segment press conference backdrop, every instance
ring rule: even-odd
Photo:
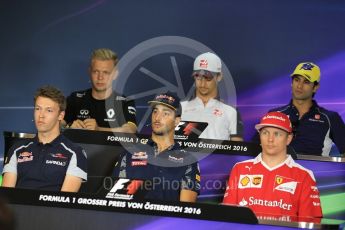
[[[0,6],[0,26],[1,30],[0,43],[1,58],[0,65],[1,88],[0,111],[0,130],[33,131],[32,112],[32,95],[39,86],[50,84],[59,87],[66,95],[75,90],[89,87],[88,64],[90,54],[93,49],[103,47],[111,48],[133,65],[126,67],[127,74],[120,74],[119,91],[137,99],[138,111],[138,123],[145,124],[146,100],[151,97],[150,93],[165,89],[178,91],[180,97],[186,96],[190,90],[193,82],[191,76],[193,59],[200,51],[211,50],[219,55],[229,71],[225,85],[225,100],[237,106],[242,114],[245,126],[245,136],[248,141],[254,131],[253,124],[270,108],[288,103],[291,94],[289,74],[300,61],[312,61],[318,64],[322,69],[321,88],[315,97],[321,105],[338,112],[345,118],[345,95],[343,91],[345,68],[345,31],[343,27],[345,19],[345,2],[341,0],[328,1],[318,0],[285,0],[281,1],[267,0],[187,0],[168,1],[150,0],[145,1],[123,0],[112,1],[102,0],[46,1],[2,0]],[[163,36],[174,36],[173,40],[154,40],[152,44],[143,42]],[[155,50],[144,50],[152,45]],[[133,57],[126,56],[129,52]]]
[[[345,56],[345,2],[341,0],[328,1],[318,0],[208,0],[168,1],[150,0],[144,1],[124,0],[110,1],[104,0],[46,1],[2,0],[0,6],[0,60],[1,96],[0,103],[0,131],[7,130],[25,132],[34,132],[32,117],[33,94],[38,87],[48,84],[57,86],[68,96],[73,90],[88,88],[90,84],[87,70],[91,51],[96,48],[105,47],[115,50],[121,59],[122,71],[115,85],[117,90],[136,99],[138,110],[138,121],[140,130],[148,122],[148,110],[146,101],[161,90],[172,90],[177,92],[181,98],[193,91],[191,75],[193,59],[199,52],[212,51],[218,54],[223,61],[226,78],[221,86],[221,94],[226,101],[237,106],[242,115],[245,126],[245,137],[248,141],[254,132],[253,124],[270,108],[288,103],[291,95],[291,80],[289,76],[295,66],[301,61],[313,61],[322,68],[321,86],[315,97],[320,105],[339,112],[345,118],[345,96],[344,92]],[[3,139],[1,139],[0,149],[3,149]]]

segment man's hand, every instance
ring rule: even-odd
[[[72,126],[71,124],[70,128],[82,129],[85,129],[86,127],[83,121],[78,119],[74,121],[73,120]]]
[[[90,119],[85,119],[84,122],[85,128],[89,130],[96,130],[96,131],[98,130],[98,126],[96,120],[92,118],[88,118]]]

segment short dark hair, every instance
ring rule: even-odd
[[[48,98],[52,100],[57,103],[58,103],[60,111],[65,111],[66,109],[66,101],[65,97],[61,91],[55,87],[51,86],[47,85],[49,86],[44,86],[37,89],[34,98],[34,102],[35,104],[38,97],[43,97]]]

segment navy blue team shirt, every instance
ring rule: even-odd
[[[10,172],[17,174],[17,179],[16,188],[38,189],[52,191],[60,191],[65,178],[66,174],[82,178],[83,182],[87,180],[87,160],[85,151],[80,147],[73,143],[61,134],[50,143],[44,144],[40,143],[36,134],[36,137],[32,139],[18,142],[11,147],[5,159],[5,163],[3,173]]]
[[[299,113],[297,109],[293,104],[291,99],[289,104],[281,107],[275,108],[269,111],[279,111],[289,116],[293,127],[294,137],[290,145],[292,146],[297,153],[312,155],[329,156],[333,141],[341,154],[345,153],[345,125],[342,119],[338,113],[333,111],[330,111],[320,106],[313,100],[311,109],[299,119]]]
[[[152,182],[152,186],[145,188],[146,192],[145,199],[163,200],[174,201],[179,201],[180,196],[180,192],[182,189],[194,191],[199,194],[200,190],[200,170],[196,158],[189,153],[181,149],[177,143],[171,146],[166,150],[158,154],[156,142],[155,144],[151,139],[147,145],[137,146],[131,148],[126,152],[124,153],[115,167],[114,176],[117,177],[131,179],[140,179]]]

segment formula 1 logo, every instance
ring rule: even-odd
[[[134,195],[139,189],[142,186],[143,182],[142,180],[129,180],[131,179],[120,178],[106,196],[106,198],[132,200]]]
[[[196,123],[188,123],[184,129],[183,132],[184,135],[188,136],[192,133],[193,129],[194,129],[198,126],[197,125]]]

